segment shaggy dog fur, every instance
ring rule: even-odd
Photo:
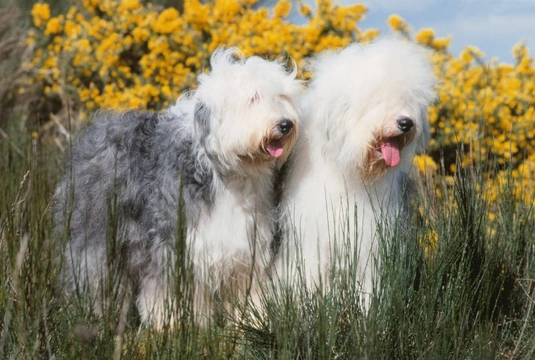
[[[295,78],[296,70],[288,72],[281,62],[270,62],[257,57],[239,60],[235,49],[218,50],[211,58],[212,72],[198,76],[198,89],[181,98],[165,113],[152,113],[130,111],[122,114],[100,113],[94,123],[82,133],[68,158],[65,175],[56,192],[56,230],[58,234],[69,232],[64,266],[65,280],[70,291],[88,289],[96,312],[101,314],[105,306],[116,306],[108,296],[110,286],[127,301],[133,293],[142,321],[159,327],[173,321],[171,310],[176,305],[173,286],[179,239],[179,203],[184,203],[187,233],[186,241],[193,268],[196,315],[201,322],[209,317],[210,300],[215,295],[243,289],[244,284],[254,271],[263,269],[270,256],[270,243],[274,227],[274,175],[291,151],[296,139],[299,117],[297,102],[302,86]],[[122,276],[117,275],[120,269],[126,270]]]
[[[378,263],[378,227],[387,228],[395,224],[402,211],[406,176],[416,151],[424,149],[428,145],[430,130],[426,117],[427,107],[434,98],[436,81],[425,51],[417,45],[394,39],[383,39],[369,45],[353,44],[338,52],[323,54],[311,64],[313,77],[302,104],[303,119],[302,124],[303,130],[288,164],[282,187],[281,214],[283,240],[276,267],[285,282],[295,282],[298,275],[303,275],[307,286],[313,288],[327,283],[330,270],[345,266],[334,260],[349,254],[336,254],[341,249],[354,251],[357,283],[363,294],[362,300],[366,308],[372,289]]]

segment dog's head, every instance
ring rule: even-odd
[[[225,171],[249,171],[258,172],[259,168],[272,169],[274,165],[280,166],[286,159],[294,146],[299,127],[299,116],[298,103],[302,88],[301,82],[296,79],[296,68],[289,72],[281,62],[265,60],[255,56],[241,60],[235,49],[223,49],[215,52],[211,59],[212,72],[199,76],[199,86],[195,93],[197,102],[194,114],[194,133],[210,156]]]
[[[425,50],[414,44],[402,40],[388,39],[365,46],[354,44],[337,53],[328,54],[319,58],[313,66],[315,76],[311,84],[311,90],[305,102],[305,106],[311,114],[307,117],[312,119],[311,128],[318,129],[325,137],[324,156],[332,158],[344,172],[356,170],[358,177],[375,180],[386,171],[404,169],[408,168],[416,151],[425,149],[429,143],[430,132],[427,116],[427,108],[435,97],[436,80]]]

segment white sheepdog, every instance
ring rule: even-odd
[[[427,107],[435,98],[436,80],[426,51],[419,46],[399,39],[383,39],[368,45],[354,44],[340,51],[320,55],[312,64],[313,76],[302,104],[303,119],[301,133],[282,180],[280,220],[283,240],[276,261],[276,269],[284,282],[295,283],[298,276],[303,276],[309,289],[325,288],[331,270],[346,267],[340,259],[349,254],[339,254],[341,248],[356,254],[354,266],[364,308],[368,306],[379,263],[378,254],[378,230],[388,228],[398,220],[403,207],[406,175],[410,169],[414,153],[427,147],[431,132],[426,117]]]
[[[69,292],[89,291],[95,311],[102,314],[105,305],[120,309],[121,304],[110,304],[109,288],[116,289],[126,308],[134,295],[142,321],[160,327],[173,321],[177,290],[173,285],[177,280],[176,260],[185,261],[176,254],[187,253],[191,257],[197,320],[204,323],[210,316],[213,298],[246,291],[247,283],[255,272],[261,275],[271,257],[270,246],[275,226],[274,180],[279,168],[288,156],[296,141],[300,118],[298,104],[303,85],[296,77],[296,68],[289,72],[281,62],[263,60],[259,57],[241,58],[235,49],[217,50],[211,58],[211,72],[198,76],[198,88],[180,99],[173,107],[161,113],[131,111],[124,113],[99,113],[93,124],[82,133],[66,162],[65,176],[56,191],[55,217],[57,235],[68,234],[68,242],[65,254],[64,279]],[[182,242],[180,221],[180,203],[184,204],[186,239]]]

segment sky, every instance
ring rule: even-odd
[[[434,28],[436,37],[444,37],[451,35],[450,51],[457,55],[468,45],[477,46],[485,55],[485,59],[498,58],[500,62],[513,63],[512,49],[514,45],[523,40],[530,50],[530,56],[535,57],[535,0],[363,0],[333,0],[334,4],[338,1],[342,5],[361,3],[367,6],[368,12],[365,19],[359,23],[359,29],[376,28],[383,34],[391,33],[386,21],[391,14],[397,14],[412,26],[413,34],[422,28]],[[307,4],[315,0],[306,0]]]

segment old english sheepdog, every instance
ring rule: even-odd
[[[56,232],[68,235],[64,265],[66,282],[71,291],[88,290],[95,310],[99,314],[107,304],[117,307],[106,294],[111,286],[127,304],[129,296],[136,296],[136,304],[142,321],[160,327],[174,319],[171,309],[176,306],[173,286],[176,269],[179,238],[180,204],[184,206],[186,229],[185,244],[191,260],[194,283],[194,299],[198,320],[209,317],[211,296],[243,289],[243,285],[257,269],[260,273],[270,259],[270,244],[275,225],[273,181],[277,171],[290,153],[296,140],[299,124],[298,98],[302,91],[302,82],[296,79],[296,68],[290,70],[280,61],[268,61],[256,56],[241,59],[236,49],[220,49],[211,56],[211,72],[199,76],[197,89],[182,97],[167,111],[159,113],[131,111],[123,113],[99,113],[95,122],[84,131],[72,148],[72,153],[66,162],[66,173],[56,192]],[[118,277],[118,269],[124,270]]]
[[[298,274],[310,289],[325,288],[332,270],[346,267],[340,259],[349,255],[339,253],[341,249],[354,253],[354,266],[358,289],[362,291],[361,301],[366,309],[376,279],[378,262],[378,228],[386,228],[395,224],[403,210],[405,182],[415,152],[426,148],[430,137],[430,129],[426,117],[427,107],[435,97],[436,80],[425,50],[414,44],[398,39],[383,39],[369,45],[353,44],[340,51],[323,54],[310,63],[313,76],[302,102],[302,131],[292,155],[286,165],[282,182],[280,215],[283,239],[275,266],[284,282],[295,282]]]

